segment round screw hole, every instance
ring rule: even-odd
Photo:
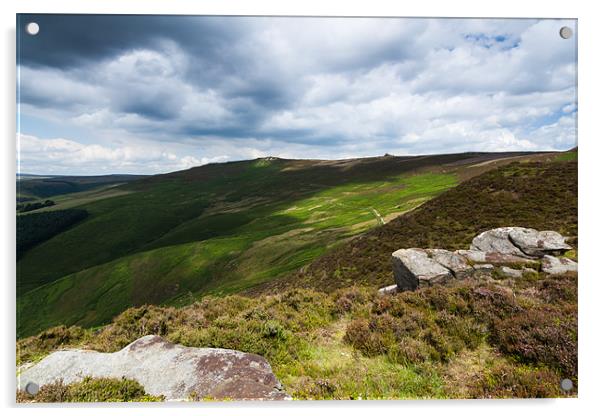
[[[39,391],[39,387],[36,383],[32,382],[28,382],[25,387],[25,390],[28,394],[32,395],[36,395]]]
[[[571,38],[573,34],[573,30],[569,27],[565,26],[560,29],[559,33],[562,39],[567,39]]]
[[[40,29],[39,25],[35,22],[31,22],[27,24],[25,29],[28,34],[34,36],[38,34]]]
[[[573,389],[573,382],[569,379],[563,379],[561,382],[561,389],[567,392]]]

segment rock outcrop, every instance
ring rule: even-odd
[[[554,231],[539,231],[534,229],[519,227],[502,227],[483,232],[473,239],[471,246],[471,250],[507,254],[522,257],[528,257],[541,258],[546,255],[560,255],[572,248],[565,241],[565,237]]]
[[[496,253],[521,257],[525,255],[517,246],[513,244],[509,237],[510,232],[515,227],[503,227],[486,231],[480,234],[473,239],[469,250],[490,253]]]
[[[575,262],[567,258],[559,258],[547,255],[542,259],[542,271],[549,274],[563,274],[569,272],[577,272],[578,264]]]
[[[264,358],[258,355],[225,349],[185,347],[168,342],[158,336],[150,335],[136,340],[116,353],[102,353],[84,350],[67,350],[54,352],[35,365],[23,371],[18,380],[18,388],[23,389],[31,382],[41,386],[62,379],[64,383],[68,384],[82,380],[85,376],[98,377],[126,378],[138,381],[148,394],[165,396],[166,400],[186,400],[192,397],[240,400],[275,400],[290,399],[273,373],[269,364]]]
[[[476,270],[471,265],[466,257],[459,254],[459,253],[441,249],[427,249],[426,251],[431,259],[448,269],[456,279],[463,279],[472,276]]]
[[[443,283],[456,279],[474,278],[491,278],[497,269],[497,275],[518,279],[528,274],[535,274],[541,269],[544,273],[553,274],[577,271],[577,264],[569,259],[555,256],[561,255],[572,248],[565,242],[565,237],[554,231],[539,231],[531,228],[515,227],[502,227],[483,232],[474,238],[469,250],[455,250],[410,248],[397,250],[392,255],[392,264],[394,277],[398,290],[414,290],[419,287]],[[389,286],[378,291],[382,294],[395,293],[394,287]]]
[[[450,270],[431,258],[426,250],[413,248],[409,249],[403,249],[395,251],[392,255],[394,276],[396,284],[400,290],[414,290],[420,286],[430,285],[444,282],[453,278],[453,276]]]
[[[500,273],[505,276],[513,278],[518,278],[522,277],[523,273],[522,271],[517,269],[511,268],[507,266],[502,266],[500,269]]]

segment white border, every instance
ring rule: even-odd
[[[505,415],[509,413],[584,414],[592,413],[597,406],[600,367],[600,310],[598,306],[602,279],[594,262],[600,249],[600,238],[596,239],[596,230],[600,230],[599,202],[599,160],[602,156],[600,128],[600,100],[602,96],[599,79],[602,69],[600,64],[601,22],[593,1],[562,1],[528,2],[524,0],[507,0],[496,2],[468,0],[423,0],[410,2],[371,0],[346,0],[338,1],[316,0],[252,0],[193,1],[189,0],[79,0],[6,0],[1,3],[2,37],[2,97],[0,103],[4,129],[2,144],[2,231],[0,255],[4,271],[0,278],[3,284],[1,305],[4,321],[2,325],[1,398],[7,414],[38,411],[50,415],[107,414],[128,415],[133,412],[132,406],[50,407],[14,407],[14,319],[15,308],[14,269],[15,133],[15,13],[79,13],[176,14],[294,15],[497,17],[558,17],[579,19],[579,162],[580,166],[579,187],[580,286],[579,295],[579,348],[580,352],[579,399],[541,400],[403,402],[346,402],[215,404],[169,408],[165,405],[144,407],[144,415],[154,415],[168,412],[182,414],[238,414],[261,415],[268,414],[305,415],[309,413],[344,412],[351,415],[362,414],[375,410],[388,414],[407,413],[461,415],[472,414]]]

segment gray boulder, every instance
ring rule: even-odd
[[[559,258],[548,255],[543,257],[542,264],[542,271],[549,274],[563,274],[569,272],[578,272],[578,263],[575,262],[567,258]]]
[[[573,248],[565,242],[565,238],[560,234],[554,231],[538,231],[534,229],[515,227],[510,230],[508,236],[513,244],[519,247],[521,251],[527,255],[540,258],[546,255],[559,255]]]
[[[422,249],[411,248],[409,249],[402,249],[395,251],[392,255],[392,261],[394,277],[399,289],[404,290],[414,290],[419,287],[423,286],[427,286],[438,283],[443,283],[453,278],[451,271],[436,261],[430,258],[428,252]]]
[[[459,279],[463,279],[472,275],[475,271],[466,258],[457,253],[442,249],[427,249],[426,251],[431,259],[435,260],[435,261],[451,271],[455,278]]]
[[[81,381],[85,376],[135,379],[140,383],[148,394],[157,395],[164,395],[167,400],[185,400],[191,397],[240,400],[275,400],[290,399],[273,373],[269,364],[264,358],[258,355],[233,350],[209,348],[192,348],[170,343],[157,336],[149,335],[137,340],[116,353],[102,353],[84,350],[67,350],[54,352],[35,365],[23,371],[18,378],[18,388],[24,389],[30,381],[40,386],[62,379],[65,384]]]
[[[499,269],[502,275],[513,278],[518,278],[522,277],[522,271],[505,266],[504,266]]]
[[[526,256],[517,246],[513,244],[509,238],[509,233],[517,227],[502,227],[483,232],[474,238],[470,247],[471,250],[504,254],[516,256]]]

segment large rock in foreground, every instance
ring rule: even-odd
[[[279,400],[291,398],[283,390],[281,385],[273,373],[269,364],[264,358],[258,355],[233,350],[208,348],[192,348],[170,343],[157,336],[149,335],[137,340],[116,353],[104,353],[82,350],[68,350],[55,352],[21,374],[18,381],[19,388],[24,389],[30,381],[40,386],[62,379],[65,384],[81,381],[85,376],[135,379],[140,383],[148,394],[165,396],[166,400],[184,400],[192,397],[240,400]]]

